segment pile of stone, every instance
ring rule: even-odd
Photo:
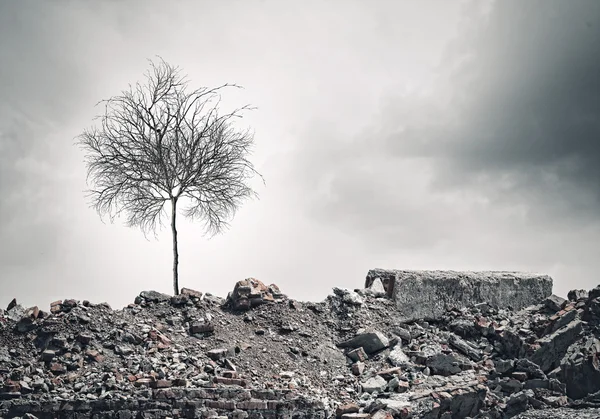
[[[171,296],[153,291],[144,291],[124,310],[113,310],[106,304],[96,304],[66,299],[52,303],[50,312],[43,312],[35,308],[25,309],[14,301],[0,317],[0,417],[11,417],[41,403],[52,411],[60,403],[93,406],[86,412],[103,412],[104,401],[129,400],[145,388],[147,400],[154,400],[158,390],[225,388],[273,392],[285,395],[280,404],[269,401],[278,400],[279,396],[269,396],[264,403],[254,397],[234,403],[227,399],[205,402],[195,400],[198,415],[212,414],[218,406],[224,407],[219,412],[260,410],[263,417],[270,410],[305,410],[307,415],[322,404],[319,397],[310,400],[302,396],[314,385],[321,387],[344,363],[343,355],[328,342],[308,345],[317,333],[327,331],[327,326],[319,327],[313,311],[303,309],[298,302],[288,301],[275,286],[270,286],[262,305],[244,316],[237,315],[224,299],[184,288],[179,296]],[[320,369],[307,369],[306,374],[296,370],[297,365],[314,365],[326,361],[328,351],[337,356],[337,362],[330,362],[324,375]]]
[[[354,417],[367,417],[377,410],[380,416],[409,417],[476,417],[503,418],[512,417],[531,409],[545,409],[565,407],[594,407],[600,404],[577,402],[583,397],[600,393],[600,370],[598,360],[600,351],[598,306],[600,291],[599,286],[588,293],[578,290],[569,293],[569,301],[551,294],[539,303],[519,311],[501,309],[485,302],[473,301],[469,308],[448,308],[439,316],[428,315],[429,320],[414,320],[413,316],[398,316],[404,320],[385,332],[373,329],[360,331],[353,337],[337,344],[345,350],[352,372],[361,377],[362,394],[359,400],[338,410],[338,416],[342,417],[352,410]],[[371,276],[367,278],[365,295],[380,294],[383,285],[386,295],[395,295],[388,288],[400,289],[394,279]],[[428,307],[427,300],[419,312],[437,310],[439,301]],[[566,409],[566,417],[578,417],[583,412]]]
[[[588,292],[575,289],[564,299],[551,294],[547,277],[518,274],[483,274],[370,270],[364,289],[337,289],[320,303],[300,302],[286,298],[277,287],[252,279],[238,282],[226,299],[184,288],[178,297],[146,290],[123,310],[112,310],[108,305],[68,299],[52,303],[49,311],[22,307],[14,300],[0,315],[0,417],[148,417],[249,417],[346,418],[502,418],[589,417],[600,408],[600,286]],[[434,289],[436,280],[447,293],[453,283],[455,299],[433,300],[417,293],[415,283]],[[499,297],[490,303],[485,295],[496,287],[507,296],[522,287],[519,307],[510,307]],[[418,310],[402,305],[408,297],[422,299]],[[478,286],[480,292],[464,291]]]
[[[233,290],[227,297],[227,301],[234,310],[248,310],[269,302],[275,302],[287,298],[281,292],[279,288],[274,284],[267,286],[262,282],[254,278],[248,278],[236,283]]]

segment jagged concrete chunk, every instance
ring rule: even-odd
[[[405,354],[401,347],[401,345],[396,345],[390,352],[388,358],[392,365],[397,366],[403,366],[409,363],[410,361],[409,357]]]
[[[403,317],[407,319],[437,318],[449,308],[459,308],[480,303],[485,303],[502,308],[511,307],[518,310],[531,305],[540,303],[552,293],[553,280],[549,276],[540,274],[513,272],[491,271],[471,272],[443,271],[389,270],[375,269],[368,272],[364,288],[368,288],[376,279],[380,279],[388,295],[393,298]]]
[[[552,294],[544,301],[544,305],[549,309],[556,312],[560,311],[565,305],[567,301],[561,297]]]
[[[387,386],[387,381],[383,378],[379,376],[376,376],[369,379],[365,382],[361,383],[363,391],[369,393],[380,392],[384,390]]]
[[[358,334],[352,339],[339,343],[338,346],[342,348],[357,348],[362,347],[367,354],[371,354],[383,349],[389,345],[389,341],[384,334],[376,330],[369,330],[362,333]]]
[[[559,366],[562,359],[569,347],[579,336],[583,330],[583,321],[576,320],[555,332],[538,340],[540,347],[531,355],[531,360],[540,366],[541,369],[546,373]]]
[[[568,353],[564,356],[560,366],[561,372],[561,379],[566,385],[566,392],[568,396],[574,399],[579,399],[583,398],[589,394],[600,392],[600,341],[594,337],[589,337],[582,342],[574,343],[569,349]]]
[[[384,296],[386,295],[386,291],[382,282],[380,278],[376,278],[372,283],[369,289],[369,290],[373,295],[378,296]]]

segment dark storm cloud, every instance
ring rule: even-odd
[[[491,231],[504,223],[517,227],[548,229],[552,222],[580,225],[599,222],[600,198],[600,2],[592,0],[570,1],[551,0],[523,1],[504,0],[495,2],[487,14],[467,7],[459,35],[451,44],[438,68],[438,77],[429,94],[389,95],[372,125],[351,140],[340,139],[336,150],[310,146],[304,157],[318,168],[306,182],[318,192],[312,192],[314,216],[328,224],[365,234],[370,241],[395,242],[407,248],[434,244],[485,228]],[[326,183],[330,188],[315,189]]]
[[[542,0],[525,2],[511,1],[497,1],[486,26],[469,33],[459,57],[469,57],[448,80],[456,92],[454,116],[458,121],[457,127],[449,123],[446,130],[438,128],[437,132],[419,131],[419,127],[414,128],[418,135],[415,146],[425,155],[433,156],[447,164],[439,183],[444,186],[476,179],[478,174],[497,178],[505,175],[511,178],[510,192],[535,195],[542,200],[539,192],[571,194],[578,191],[580,199],[569,207],[571,211],[589,210],[592,215],[599,209],[600,177],[600,3],[592,0],[566,2]],[[397,150],[406,145],[401,135],[392,138]]]

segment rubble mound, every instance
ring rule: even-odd
[[[175,297],[149,290],[139,294],[131,305],[114,311],[108,305],[67,299],[53,303],[48,312],[35,307],[25,309],[14,301],[0,313],[0,418],[200,418],[217,417],[248,418],[444,418],[597,418],[600,407],[600,286],[588,292],[572,291],[567,300],[551,294],[520,310],[496,306],[485,301],[460,307],[451,307],[434,317],[407,320],[388,291],[388,284],[381,277],[366,280],[367,288],[354,290],[336,288],[322,303],[300,302],[286,297],[277,287],[252,279],[238,282],[227,299],[188,289]]]
[[[248,310],[268,302],[274,302],[286,298],[275,284],[267,286],[259,280],[253,278],[249,278],[242,281],[237,282],[232,292],[228,294],[227,303],[235,310]]]

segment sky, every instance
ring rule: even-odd
[[[257,107],[237,123],[255,133],[253,162],[266,181],[254,185],[261,199],[246,202],[223,234],[206,238],[201,225],[179,218],[180,285],[225,297],[237,281],[251,276],[277,285],[292,299],[321,301],[336,287],[361,288],[369,268],[533,271],[552,275],[558,296],[574,288],[590,289],[600,283],[600,3],[596,0],[421,0],[319,0],[177,1],[166,7],[163,1],[0,0],[0,259],[0,307],[15,297],[22,305],[46,307],[53,300],[68,298],[108,303],[117,309],[128,304],[144,289],[172,293],[171,237],[168,227],[146,238],[140,230],[99,218],[86,197],[86,168],[75,140],[100,112],[97,102],[117,94],[142,78],[151,60],[159,56],[182,69],[194,87],[235,83],[245,87],[223,96],[222,110],[248,104]]]

